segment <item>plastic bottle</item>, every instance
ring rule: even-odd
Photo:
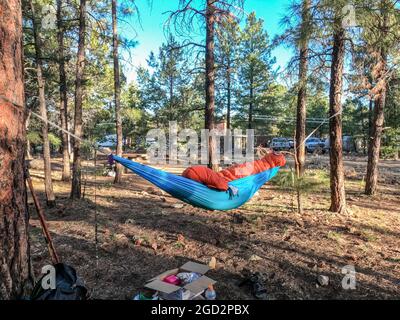
[[[216,293],[214,289],[212,284],[211,283],[208,287],[208,288],[205,292],[205,296],[206,300],[215,300],[216,298]]]

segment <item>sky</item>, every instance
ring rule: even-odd
[[[120,22],[120,34],[125,38],[137,41],[137,45],[128,52],[124,53],[125,58],[123,62],[128,82],[135,80],[136,76],[135,69],[141,65],[146,67],[146,61],[151,51],[157,53],[160,46],[165,40],[164,25],[168,15],[166,12],[177,9],[178,4],[178,0],[153,0],[153,5],[149,6],[149,0],[137,0],[136,2],[140,15],[140,24],[137,18],[133,16],[125,22]],[[245,13],[256,12],[257,17],[264,20],[264,27],[268,33],[271,39],[277,34],[283,31],[280,21],[285,14],[291,1],[289,0],[246,0],[244,9]],[[276,67],[284,68],[290,58],[291,54],[290,50],[282,47],[274,49],[273,54],[277,59]]]

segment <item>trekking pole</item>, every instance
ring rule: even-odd
[[[53,264],[57,264],[61,262],[60,261],[55,249],[54,244],[50,235],[44,215],[43,211],[41,207],[33,186],[32,180],[29,173],[29,171],[26,167],[25,173],[25,177],[29,187],[34,203],[36,209],[39,217],[40,222],[45,238],[49,251],[51,258]]]

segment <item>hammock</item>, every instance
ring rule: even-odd
[[[144,165],[124,158],[113,155],[114,160],[168,193],[172,196],[193,206],[209,210],[229,210],[237,208],[245,203],[268,181],[276,175],[280,167],[275,167],[260,173],[229,182],[229,185],[235,187],[239,190],[236,196],[230,191],[219,191],[208,187],[200,183],[184,177],[173,174]]]

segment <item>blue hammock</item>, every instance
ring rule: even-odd
[[[280,167],[276,167],[254,175],[249,176],[229,182],[229,185],[235,187],[239,190],[237,195],[233,195],[230,191],[221,191],[209,188],[202,184],[193,180],[150,167],[130,160],[113,155],[114,160],[168,193],[172,196],[185,202],[193,206],[209,210],[229,210],[237,208],[245,203],[268,181],[276,175]]]

